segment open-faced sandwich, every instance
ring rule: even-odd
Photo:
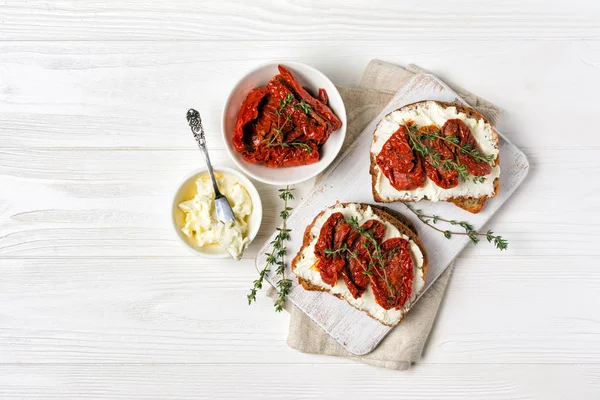
[[[496,196],[499,190],[499,177],[500,173],[498,141],[498,134],[487,120],[480,113],[466,106],[435,101],[423,101],[407,105],[385,116],[379,123],[374,133],[371,149],[371,162],[372,188],[375,201],[382,202],[411,202],[427,199],[433,201],[449,201],[470,212],[479,213],[488,199]]]
[[[292,261],[292,269],[298,278],[299,283],[307,290],[325,291],[345,300],[352,306],[384,324],[390,326],[398,324],[415,301],[425,285],[428,263],[427,254],[412,224],[400,214],[367,204],[353,203],[338,203],[318,214],[310,225],[306,228],[301,249]]]

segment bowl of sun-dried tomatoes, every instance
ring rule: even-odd
[[[319,174],[335,159],[343,144],[346,132],[346,113],[342,98],[332,82],[322,73],[314,68],[301,63],[288,61],[263,64],[251,70],[239,80],[226,101],[222,118],[222,132],[227,148],[238,167],[254,179],[270,184],[281,185],[298,183],[309,179]]]

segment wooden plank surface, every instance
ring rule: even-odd
[[[395,397],[401,392],[408,398],[597,398],[600,394],[600,317],[600,271],[598,265],[600,228],[599,136],[595,134],[597,90],[600,85],[600,8],[597,1],[549,2],[508,0],[504,2],[364,2],[174,1],[159,3],[130,0],[118,2],[76,1],[7,1],[0,8],[0,398],[268,398],[285,396],[315,398]],[[215,164],[232,166],[219,134],[221,108],[236,79],[255,64],[273,59],[296,60],[314,65],[339,85],[357,85],[362,69],[374,57],[401,64],[413,62],[496,103],[505,110],[498,128],[528,155],[532,168],[525,184],[488,225],[510,239],[509,251],[501,254],[487,245],[468,246],[459,258],[423,360],[407,372],[392,372],[345,360],[297,353],[285,345],[288,316],[275,313],[264,295],[250,308],[244,298],[256,274],[252,259],[276,223],[277,188],[259,184],[265,212],[262,231],[242,262],[211,262],[191,256],[173,237],[167,215],[172,189],[181,177],[202,163],[182,116],[191,105],[203,111]],[[300,199],[311,189],[312,181],[296,187]],[[266,378],[275,383],[276,393],[264,390]]]
[[[498,128],[518,146],[577,149],[580,141],[586,140],[591,115],[595,112],[595,91],[600,65],[600,42],[590,41],[541,43],[522,41],[479,42],[467,41],[407,42],[397,46],[378,41],[366,42],[326,40],[322,42],[282,41],[256,42],[251,46],[243,42],[224,42],[216,46],[210,41],[197,43],[177,42],[0,42],[0,59],[2,83],[0,94],[0,147],[89,148],[194,148],[194,143],[183,129],[186,125],[181,112],[194,105],[205,113],[205,127],[217,149],[225,149],[220,140],[221,110],[229,91],[242,74],[257,64],[270,59],[295,60],[311,64],[328,75],[336,84],[350,86],[357,84],[361,72],[371,59],[377,58],[402,64],[412,62],[437,74],[446,82],[458,84],[499,105],[505,110]],[[547,133],[569,130],[575,140],[565,143],[561,135]],[[575,118],[555,118],[566,108],[573,111]]]
[[[54,399],[77,398],[130,400],[134,393],[136,399],[230,399],[254,397],[264,399],[280,399],[289,394],[291,398],[324,399],[339,399],[342,393],[348,393],[347,398],[370,398],[375,392],[380,399],[398,399],[398,393],[407,398],[437,399],[441,398],[453,400],[478,399],[504,400],[508,399],[595,398],[600,385],[600,369],[594,365],[515,365],[508,368],[504,365],[471,365],[459,364],[450,368],[446,365],[432,364],[424,371],[413,370],[401,373],[357,364],[341,365],[299,365],[255,364],[251,369],[244,365],[185,365],[29,365],[0,367],[0,382],[4,399],[21,399],[25,392],[31,399]],[[287,383],[299,376],[305,378],[311,384],[300,385],[291,390]],[[273,379],[275,390],[267,390],[263,382],[266,376]],[[385,382],[386,390],[381,390],[381,382]]]
[[[597,22],[600,12],[597,2],[583,0],[542,2],[534,0],[497,2],[489,0],[465,3],[460,1],[412,0],[399,2],[350,0],[274,2],[269,0],[241,1],[237,0],[207,1],[180,0],[155,3],[142,0],[121,0],[117,2],[64,0],[49,2],[41,0],[20,1],[10,0],[3,5],[1,12],[3,27],[0,39],[7,40],[210,40],[218,41],[231,40],[309,40],[338,39],[388,41],[456,38],[474,40],[525,38],[530,39],[600,39],[600,27]]]
[[[261,295],[258,304],[248,307],[244,298],[256,273],[249,260],[242,265],[226,264],[212,265],[192,257],[117,258],[23,259],[0,259],[0,310],[3,324],[0,333],[0,363],[191,363],[195,362],[216,363],[338,363],[343,361],[325,357],[307,356],[285,348],[288,315],[274,313],[268,300]],[[493,263],[488,262],[494,254],[483,255],[471,248],[459,258],[435,328],[426,348],[424,363],[594,363],[600,356],[600,344],[597,339],[597,289],[600,284],[600,272],[594,269],[594,261],[585,256],[569,257],[572,262],[569,269],[552,268],[554,257],[504,255]],[[559,286],[564,293],[570,294],[569,302],[554,294]],[[534,265],[525,270],[524,264]]]
[[[18,258],[134,256],[138,257],[173,256],[188,256],[185,248],[177,243],[168,223],[168,213],[172,191],[180,179],[200,163],[197,150],[172,150],[22,149],[0,149],[0,200],[0,257]],[[474,252],[494,257],[494,262],[501,262],[506,255],[541,256],[598,256],[600,251],[596,245],[600,229],[597,224],[600,205],[591,194],[600,191],[600,182],[589,178],[597,168],[594,159],[597,149],[592,147],[580,150],[522,147],[532,162],[531,177],[498,214],[490,226],[510,238],[510,252],[501,255],[489,246],[478,246]],[[264,241],[276,225],[277,187],[258,184],[263,198],[264,218],[260,234]],[[554,184],[558,176],[568,176],[572,185],[583,187],[575,208],[566,207],[556,214],[557,201],[565,194],[563,188]],[[215,165],[232,165],[224,151],[212,151]],[[296,186],[299,202],[307,191],[309,183]],[[257,239],[247,257],[251,258],[262,244]],[[586,224],[578,217],[583,212],[590,218]],[[557,262],[554,268],[563,268],[562,263]],[[99,239],[112,241],[99,243]]]

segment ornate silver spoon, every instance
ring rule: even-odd
[[[217,217],[220,221],[226,224],[235,222],[235,217],[232,209],[227,199],[219,190],[217,182],[215,178],[213,168],[211,164],[206,144],[204,132],[200,115],[198,111],[194,109],[189,109],[186,117],[195,139],[203,155],[206,162],[209,174],[211,178],[215,195],[215,205]]]

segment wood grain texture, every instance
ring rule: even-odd
[[[179,181],[203,162],[198,150],[126,150],[114,151],[92,150],[9,150],[0,150],[0,205],[0,257],[97,257],[138,256],[143,257],[188,255],[187,249],[179,243],[170,224],[170,215],[172,196]],[[244,257],[253,258],[271,230],[275,228],[279,204],[277,187],[255,182],[262,199],[264,216],[261,230]],[[214,166],[234,166],[224,150],[212,149],[211,158]],[[311,185],[310,181],[295,187],[296,200],[300,202]]]
[[[220,399],[247,398],[253,395],[262,399],[280,399],[291,391],[286,383],[301,376],[310,381],[310,385],[297,386],[293,392],[295,398],[324,399],[339,399],[343,387],[348,391],[350,398],[366,398],[376,393],[380,399],[397,399],[400,392],[407,398],[438,399],[443,392],[443,398],[451,400],[482,399],[497,400],[595,398],[600,387],[600,365],[569,365],[547,366],[515,365],[508,368],[504,365],[457,365],[451,368],[446,365],[430,365],[402,373],[355,364],[329,365],[317,367],[313,365],[255,365],[250,369],[245,365],[220,365],[125,365],[103,366],[86,365],[8,366],[0,367],[0,394],[5,399],[21,399],[24,395],[33,399],[132,399]],[[272,377],[274,390],[268,390],[260,383],[265,376]],[[385,382],[386,390],[380,391],[380,382]]]
[[[0,259],[0,313],[2,320],[0,331],[0,363],[195,363],[340,363],[337,359],[300,354],[287,348],[285,344],[288,316],[275,313],[267,298],[261,297],[258,304],[248,307],[245,297],[256,272],[250,260],[242,264],[222,263],[212,265],[196,257],[114,258],[82,258],[73,259]],[[459,258],[433,334],[429,341],[423,363],[595,363],[600,356],[600,346],[596,337],[599,321],[597,310],[600,276],[592,259],[576,256],[570,269],[554,268],[553,257],[525,257],[508,254],[489,264],[490,257],[477,254],[471,250]],[[555,294],[557,287],[571,295],[569,302]]]
[[[334,39],[403,41],[429,39],[442,40],[450,37],[474,40],[505,39],[600,39],[600,27],[598,21],[600,10],[596,2],[581,0],[566,2],[540,2],[535,0],[498,2],[490,0],[466,3],[458,1],[412,0],[403,2],[342,0],[323,2],[306,1],[278,2],[263,0],[249,2],[241,0],[209,1],[180,0],[157,3],[135,0],[120,1],[116,3],[67,0],[48,2],[39,0],[24,2],[13,0],[5,3],[1,10],[2,26],[0,39],[7,40],[236,40],[311,40]]]
[[[596,94],[593,88],[600,85],[600,42],[569,42],[562,43],[450,41],[405,43],[395,46],[380,41],[366,42],[328,40],[323,42],[287,42],[273,41],[248,44],[242,42],[202,43],[122,42],[65,42],[0,43],[0,147],[89,148],[194,148],[194,143],[187,133],[181,111],[193,105],[203,111],[206,131],[210,134],[213,148],[224,149],[220,133],[221,111],[230,89],[244,72],[258,64],[273,59],[302,61],[325,72],[337,85],[356,86],[361,71],[372,58],[380,58],[403,65],[412,62],[437,74],[448,83],[456,83],[499,105],[505,110],[498,128],[519,147],[578,148],[578,142],[586,140],[589,127],[589,116],[594,114]],[[576,140],[565,143],[560,136],[546,133],[568,131]],[[555,118],[565,109],[572,109],[576,118]],[[597,141],[588,142],[588,146],[598,146]]]
[[[173,188],[183,176],[196,167],[200,161],[196,150],[105,150],[9,149],[0,151],[0,257],[105,257],[129,256],[144,257],[188,255],[172,234],[168,215]],[[591,194],[600,191],[600,182],[589,178],[587,174],[598,168],[594,160],[596,149],[562,150],[523,147],[532,161],[531,177],[506,205],[490,226],[510,239],[510,254],[533,256],[600,256],[596,243],[600,234],[599,221],[600,206]],[[276,187],[258,184],[263,199],[264,217],[262,229],[248,256],[253,256],[276,223],[275,211],[279,205]],[[568,176],[572,184],[586,189],[573,195],[578,207],[556,211],[556,199],[564,195],[564,189],[554,184],[558,176]],[[213,150],[214,165],[231,166],[224,151]],[[477,253],[495,257],[498,251],[482,244],[476,248]],[[307,183],[296,187],[299,202],[311,186]],[[590,217],[587,224],[577,217],[583,211]]]
[[[451,398],[461,399],[596,398],[600,392],[600,349],[598,345],[600,276],[596,261],[600,231],[598,136],[594,134],[600,62],[599,2],[481,1],[336,2],[206,1],[10,1],[0,6],[0,398],[280,398],[282,393],[308,398],[366,397]],[[399,373],[361,365],[348,360],[300,354],[286,347],[287,315],[275,314],[264,295],[250,308],[244,297],[256,274],[252,260],[216,263],[190,256],[169,231],[167,212],[171,191],[181,177],[202,163],[181,116],[191,105],[203,111],[215,164],[232,166],[219,136],[220,112],[228,92],[240,75],[258,63],[275,59],[303,61],[323,71],[338,85],[356,86],[363,68],[374,57],[404,65],[413,62],[496,103],[505,110],[498,128],[526,153],[532,164],[528,180],[489,225],[510,239],[510,250],[502,255],[488,246],[468,246],[459,258],[423,360],[408,372]],[[246,257],[252,257],[276,223],[276,188],[258,184],[265,210],[263,229]],[[311,188],[311,182],[296,188],[300,198]],[[267,376],[277,390],[265,390]],[[570,189],[565,207],[565,181]]]

